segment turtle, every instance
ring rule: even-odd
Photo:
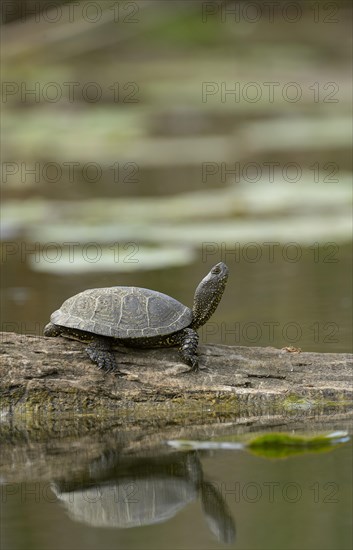
[[[50,337],[61,336],[87,343],[86,351],[91,360],[102,370],[122,375],[115,361],[113,350],[114,345],[137,348],[178,347],[181,360],[190,367],[189,371],[198,372],[198,357],[196,353],[199,337],[196,331],[208,321],[220,302],[228,277],[228,268],[222,261],[213,266],[196,288],[192,310],[170,296],[154,290],[131,286],[122,286],[88,289],[67,299],[50,317],[50,322],[44,327],[44,335]]]
[[[201,460],[195,451],[182,451],[165,454],[165,451],[124,456],[119,449],[108,449],[100,456],[82,468],[79,478],[68,471],[64,478],[54,479],[50,486],[54,494],[64,507],[72,520],[94,527],[122,529],[135,528],[158,524],[170,520],[179,512],[192,502],[201,501],[202,512],[209,529],[221,543],[230,543],[234,541],[236,533],[235,522],[224,498],[216,483],[206,480],[204,474]]]

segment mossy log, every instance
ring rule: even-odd
[[[234,347],[222,345],[200,345],[200,370],[196,373],[187,372],[188,368],[180,362],[176,349],[139,350],[116,348],[117,362],[125,376],[103,373],[91,362],[86,354],[84,344],[62,338],[49,338],[11,333],[1,333],[0,374],[0,396],[2,413],[24,414],[37,413],[44,415],[55,413],[75,415],[92,414],[102,417],[111,412],[127,415],[131,418],[149,419],[168,418],[180,422],[210,415],[268,414],[329,408],[335,407],[351,408],[353,400],[352,355],[345,353],[321,353],[303,352],[293,348],[277,349],[270,347]]]

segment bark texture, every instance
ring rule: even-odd
[[[177,423],[216,413],[226,415],[288,413],[328,409],[332,407],[351,408],[353,392],[352,377],[352,355],[343,353],[335,354],[301,352],[292,348],[283,349],[216,345],[200,346],[199,350],[201,370],[197,373],[186,373],[187,367],[180,362],[176,349],[138,350],[117,348],[116,355],[117,362],[125,376],[120,377],[102,372],[91,362],[86,354],[84,344],[62,338],[49,338],[11,333],[0,333],[1,341],[0,368],[0,387],[1,409],[4,414],[52,413],[105,415],[112,412],[142,419],[174,418]]]

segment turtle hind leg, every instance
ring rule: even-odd
[[[103,370],[106,372],[114,372],[114,374],[123,376],[124,374],[120,372],[118,368],[116,363],[114,354],[112,350],[111,343],[107,340],[103,338],[94,338],[89,345],[85,349],[88,355],[93,362],[97,364],[98,368]]]
[[[50,322],[44,327],[43,333],[45,337],[55,337],[61,335],[61,327]]]
[[[190,328],[187,328],[180,332],[179,339],[179,353],[181,358],[184,363],[191,367],[189,372],[198,372],[198,357],[196,353],[198,345],[199,337],[196,331]]]

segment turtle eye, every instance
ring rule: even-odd
[[[215,266],[215,267],[211,269],[213,270],[211,270],[213,274],[217,274],[221,272],[219,271],[221,271],[219,266]]]

